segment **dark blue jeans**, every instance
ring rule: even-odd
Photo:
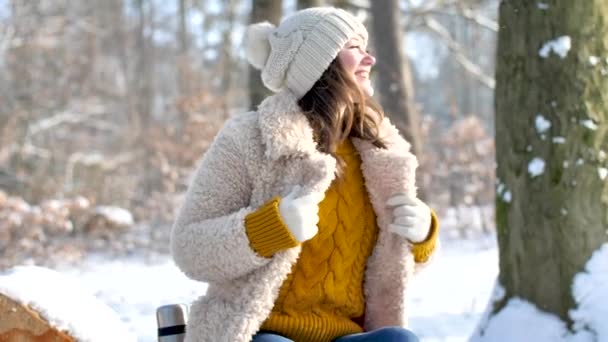
[[[386,327],[372,331],[363,333],[342,336],[334,340],[334,342],[419,342],[419,339],[410,331],[406,329],[398,327]],[[280,335],[264,332],[260,332],[253,337],[253,342],[293,342],[293,341]]]

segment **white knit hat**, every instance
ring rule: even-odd
[[[278,27],[266,22],[249,25],[247,29],[245,40],[246,55],[249,62],[255,67],[262,70],[262,79],[265,86],[275,92],[288,88],[295,94],[298,99],[305,95],[312,87],[350,39],[358,35],[367,41],[368,37],[367,31],[361,22],[352,15],[344,10],[331,7],[318,7],[301,10],[285,18]]]

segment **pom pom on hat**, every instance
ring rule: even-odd
[[[270,54],[271,48],[269,38],[270,33],[275,29],[274,25],[266,21],[250,25],[247,27],[245,39],[245,52],[248,62],[257,69],[263,69]]]

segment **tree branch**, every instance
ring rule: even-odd
[[[136,157],[136,153],[128,152],[117,155],[113,158],[109,158],[98,152],[76,152],[70,155],[67,162],[66,171],[63,187],[67,191],[73,190],[74,180],[74,170],[76,165],[79,164],[90,166],[98,166],[103,172],[113,171],[122,165],[132,161]]]
[[[493,32],[498,32],[498,22],[480,14],[468,8],[462,8],[462,6],[459,10],[461,16],[475,23],[481,27],[485,28]]]
[[[461,17],[476,24],[476,25],[494,32],[498,32],[498,24],[496,21],[484,16],[477,12],[463,6],[459,0],[455,0],[453,1],[445,1],[439,4],[435,3],[430,4],[426,3],[418,7],[412,7],[409,4],[407,9],[403,11],[404,15],[415,18],[424,17],[432,15],[441,15]]]
[[[437,21],[434,19],[429,17],[425,17],[424,20],[425,25],[430,31],[438,36],[448,47],[460,65],[478,81],[490,89],[495,89],[495,80],[493,77],[486,75],[480,67],[468,58],[460,46],[452,37],[447,29]]]
[[[71,112],[67,110],[48,118],[45,118],[32,124],[28,126],[25,140],[27,141],[31,136],[38,134],[43,131],[53,128],[64,123],[76,123],[85,121],[91,117],[101,115],[105,115],[109,113],[99,110],[86,113],[77,113]]]

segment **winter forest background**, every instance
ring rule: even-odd
[[[321,5],[340,6],[362,19],[370,31],[370,48],[379,60],[372,75],[378,99],[394,122],[412,143],[421,165],[418,171],[420,194],[439,215],[444,255],[422,275],[412,299],[412,327],[424,341],[464,341],[470,337],[495,341],[608,341],[607,322],[608,293],[593,291],[608,285],[608,248],[599,249],[608,241],[606,206],[606,107],[608,63],[608,25],[600,18],[608,13],[608,5],[601,0],[583,2],[500,0],[114,0],[92,1],[44,0],[0,0],[0,272],[17,265],[38,265],[56,269],[82,286],[90,286],[142,342],[155,339],[154,308],[165,303],[190,301],[203,290],[171,267],[168,246],[170,227],[194,168],[226,118],[254,108],[266,94],[256,71],[247,66],[242,47],[245,24],[266,20],[274,22],[300,8]],[[149,290],[142,293],[110,282],[112,271],[131,275],[130,281],[148,282]],[[586,270],[590,280],[576,289],[574,276]],[[522,325],[518,335],[505,327]]]
[[[27,220],[32,218],[40,228],[34,240],[79,235],[88,230],[105,229],[102,222],[67,222],[73,209],[115,206],[129,210],[136,224],[145,223],[151,235],[167,230],[195,165],[227,117],[254,108],[259,101],[251,103],[248,84],[248,67],[242,48],[243,27],[250,21],[252,5],[260,6],[260,19],[273,19],[294,11],[299,4],[294,1],[226,1],[196,0],[166,1],[144,0],[68,1],[5,1],[0,1],[1,33],[0,68],[1,105],[0,186],[6,196],[16,197],[41,208],[33,214],[16,210],[3,218],[4,225],[33,227]],[[416,5],[401,2],[401,35],[404,79],[414,99],[412,109],[421,118],[417,133],[421,138],[423,169],[420,173],[421,186],[428,200],[442,217],[462,206],[479,208],[473,225],[488,231],[493,230],[492,206],[494,177],[492,80],[496,34],[496,1],[449,1],[435,4],[422,2]],[[344,1],[334,4],[344,6],[369,22],[371,17],[362,3]],[[22,229],[9,228],[10,241],[19,242]],[[459,220],[459,234],[466,235],[472,223]],[[404,114],[389,113],[403,128]],[[390,86],[398,96],[401,81],[397,78]],[[372,40],[372,44],[389,44],[381,39]],[[253,90],[264,89],[257,82]],[[387,101],[399,98],[390,94]]]

